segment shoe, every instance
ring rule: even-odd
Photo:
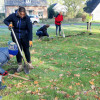
[[[28,63],[29,67],[28,65],[29,69],[34,69],[33,65],[31,64],[33,63]]]
[[[39,36],[38,39],[42,39],[42,36]]]
[[[58,36],[56,33],[56,38]]]
[[[18,64],[19,68],[18,66],[17,72],[21,72],[23,69],[23,65],[22,64]]]
[[[59,36],[62,36],[60,33]]]

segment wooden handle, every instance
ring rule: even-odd
[[[26,81],[30,81],[30,80],[17,75],[11,74],[7,74],[13,77],[19,78],[25,80]]]

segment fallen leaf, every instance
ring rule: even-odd
[[[93,85],[94,85],[94,82],[93,81],[89,81],[90,84]]]
[[[38,53],[34,51],[36,50],[34,50],[29,51],[32,53],[30,54],[35,54]]]
[[[57,93],[66,94],[66,92],[64,91],[57,91]]]
[[[37,85],[38,83],[38,81],[34,81],[34,84]]]
[[[91,89],[92,87],[93,91],[96,87],[93,85],[91,85]]]
[[[76,92],[76,93],[73,94],[75,95],[80,95],[80,92]]]
[[[80,77],[80,74],[74,74],[74,77]]]
[[[45,61],[40,61],[40,64],[43,64],[44,62]]]
[[[58,100],[58,96],[57,98],[56,96],[54,100]]]
[[[39,99],[42,100],[47,100],[45,99]]]
[[[54,62],[54,64],[58,64],[58,62]]]
[[[31,90],[25,92],[28,93],[26,94],[31,93]]]
[[[76,83],[76,85],[80,85],[80,83]]]
[[[36,93],[37,92],[32,92],[30,93],[35,95]]]
[[[5,84],[5,82],[2,78],[2,83]]]
[[[59,77],[62,77],[63,75],[64,74],[60,74]]]
[[[66,94],[65,97],[68,98],[71,96],[68,94]]]
[[[43,55],[43,57],[46,57],[46,55]]]
[[[81,98],[79,97],[77,98],[75,99],[77,100],[81,100]]]
[[[93,96],[97,99],[100,99],[97,95],[95,95]]]
[[[69,89],[72,89],[72,84],[70,87],[69,85]]]
[[[50,57],[50,60],[54,60],[53,56],[51,59]]]

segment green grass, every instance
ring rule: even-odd
[[[73,21],[66,19],[64,19],[62,23],[64,24],[68,23],[67,24],[80,23],[86,23],[82,21],[72,20]],[[40,23],[50,24],[54,24],[55,23],[55,19],[53,18],[51,19],[46,19],[42,20],[41,18]],[[95,22],[98,23],[99,23],[99,21]]]
[[[100,99],[100,25],[93,25],[92,27],[92,31],[93,35],[89,35],[87,31],[85,35],[75,36],[63,38],[59,37],[55,37],[55,28],[56,27],[52,26],[48,29],[48,33],[55,39],[48,41],[38,41],[37,37],[35,34],[36,30],[40,27],[34,27],[33,29],[34,35],[33,42],[33,46],[34,47],[30,48],[31,53],[32,63],[35,68],[35,69],[31,70],[30,75],[25,75],[22,71],[19,75],[23,77],[28,78],[31,80],[30,82],[24,81],[17,78],[12,78],[7,76],[5,77],[4,78],[5,83],[7,86],[6,90],[0,91],[0,95],[4,96],[3,97],[3,100],[77,100],[75,99],[80,100],[77,98],[81,98],[81,100],[95,100]],[[79,34],[86,31],[86,26],[82,25],[82,26],[77,25],[77,26],[72,25],[70,26],[63,26],[64,31],[66,35],[72,35]],[[6,46],[7,42],[11,39],[9,30],[7,29],[4,28],[0,29],[0,46]],[[14,58],[10,60],[8,64],[3,67],[5,69],[13,68],[17,68],[16,58],[14,56]],[[9,72],[13,74],[13,70]]]

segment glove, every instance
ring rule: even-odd
[[[8,28],[10,31],[13,26],[12,24],[9,24]]]
[[[13,25],[11,24],[9,24],[9,27],[13,27]]]
[[[29,46],[32,47],[33,45],[32,41],[29,41]]]

